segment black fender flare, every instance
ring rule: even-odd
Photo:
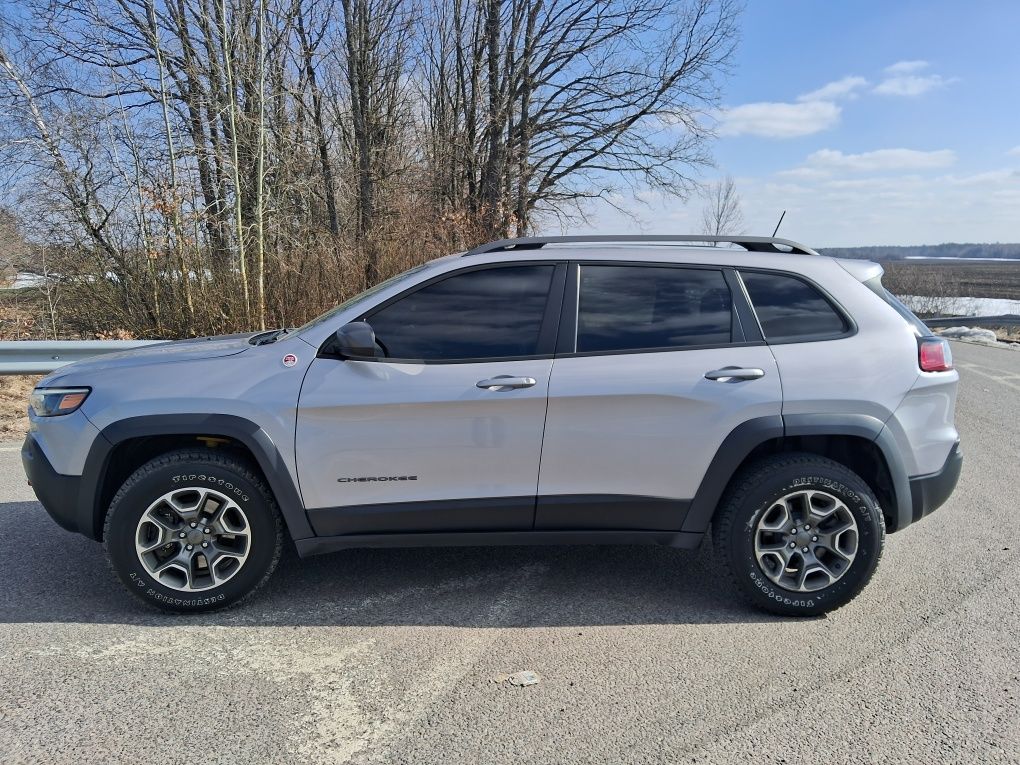
[[[125,418],[106,426],[93,443],[85,462],[77,512],[79,529],[94,539],[101,539],[103,520],[106,508],[100,506],[101,490],[114,449],[126,440],[150,436],[195,435],[229,438],[243,444],[253,455],[275,497],[292,538],[299,539],[314,536],[296,485],[277,447],[269,435],[256,423],[239,416],[220,414],[185,413],[152,415]]]
[[[784,436],[783,418],[779,415],[772,415],[747,420],[732,430],[721,443],[707,469],[685,517],[681,530],[685,532],[702,533],[706,531],[723,494],[740,465],[755,448],[764,442]]]
[[[725,438],[714,456],[696,493],[682,527],[682,531],[702,533],[707,530],[720,499],[739,466],[755,448],[769,440],[790,436],[852,436],[862,438],[875,443],[885,459],[892,483],[896,506],[888,509],[896,520],[895,529],[902,529],[912,522],[912,501],[908,474],[894,439],[882,420],[868,414],[793,414],[768,416],[751,419],[738,426]]]

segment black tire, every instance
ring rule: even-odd
[[[274,497],[262,478],[243,460],[210,450],[194,449],[171,452],[155,458],[138,469],[126,480],[112,500],[104,527],[104,541],[111,567],[131,593],[147,604],[165,611],[184,613],[209,612],[236,604],[253,593],[268,580],[278,562],[282,546],[282,523]],[[243,511],[249,529],[246,560],[231,577],[221,584],[201,590],[185,591],[167,586],[152,576],[140,560],[135,547],[135,538],[141,517],[155,501],[168,492],[191,486],[211,489],[228,497]]]
[[[815,616],[837,609],[852,600],[867,584],[876,570],[883,548],[885,532],[884,518],[874,493],[860,477],[843,465],[823,457],[802,453],[790,453],[762,459],[746,468],[734,479],[722,500],[713,522],[714,557],[743,598],[759,608],[780,615]],[[813,592],[801,592],[783,587],[772,580],[755,555],[755,537],[760,519],[783,497],[803,489],[818,489],[843,501],[857,525],[857,550],[850,565],[835,582]]]

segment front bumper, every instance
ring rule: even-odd
[[[912,522],[916,522],[943,505],[955,489],[961,472],[963,457],[958,440],[954,445],[941,469],[928,475],[909,478],[912,508]]]
[[[91,535],[91,529],[81,529],[79,516],[79,500],[82,476],[68,476],[57,473],[33,436],[29,434],[26,438],[21,451],[23,465],[28,480],[41,504],[48,513],[59,525],[67,530]]]

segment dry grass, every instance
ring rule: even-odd
[[[910,260],[883,262],[886,273],[882,283],[895,294],[908,294],[943,298],[956,296],[1020,300],[1020,262]]]
[[[29,394],[40,377],[34,376],[0,376],[0,440],[14,440],[22,438],[28,430],[28,418],[26,413]]]

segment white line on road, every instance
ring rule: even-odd
[[[1000,373],[991,373],[992,370],[986,370],[986,368],[975,364],[965,363],[956,363],[957,367],[965,370],[970,371],[1006,386],[1016,390],[1020,391],[1020,385],[1012,382]]]

